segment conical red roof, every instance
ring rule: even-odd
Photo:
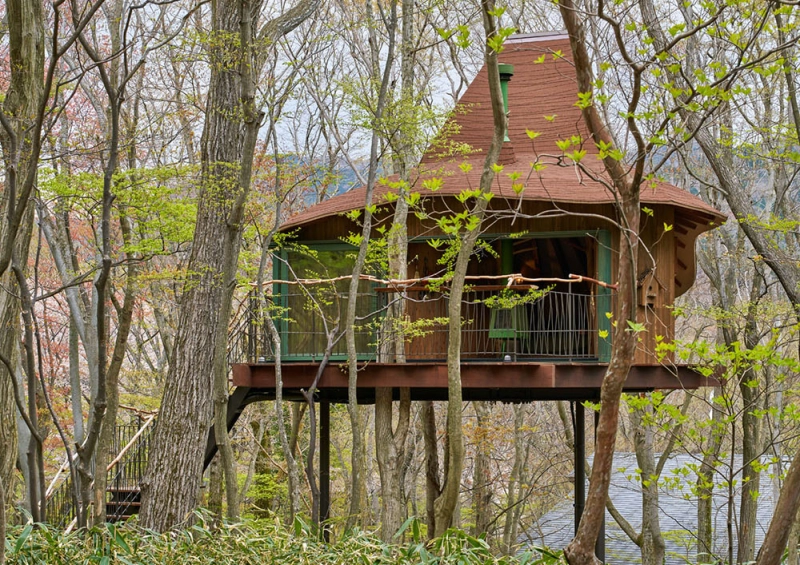
[[[509,142],[505,144],[500,159],[505,168],[496,178],[491,191],[507,199],[579,204],[608,204],[614,202],[614,194],[601,183],[591,179],[575,166],[559,166],[554,162],[563,152],[556,146],[556,141],[573,138],[582,140],[581,148],[587,152],[581,163],[604,177],[602,162],[598,159],[596,146],[589,139],[580,109],[574,104],[578,98],[571,48],[566,33],[512,36],[507,42],[499,61],[514,65],[514,74],[508,89],[509,111]],[[443,180],[437,196],[457,195],[464,189],[477,188],[493,128],[493,120],[489,101],[488,74],[485,65],[462,96],[451,119],[458,126],[444,131],[458,131],[448,138],[451,142],[472,147],[469,154],[455,157],[438,155],[435,143],[425,153],[415,174],[416,180],[413,189],[425,196],[431,193],[422,186],[424,179],[434,177]],[[670,205],[693,212],[693,216],[707,222],[706,230],[726,219],[724,215],[689,192],[667,183],[660,182],[642,188],[641,201],[643,205]],[[313,206],[289,219],[282,228],[294,227],[364,206],[365,190],[363,186]],[[517,182],[526,182],[521,196],[514,191],[509,173],[522,173]],[[381,203],[388,188],[378,185],[375,191],[374,202]],[[543,170],[531,172],[531,163],[538,161],[548,164]],[[466,161],[472,166],[467,174],[461,169]],[[538,133],[534,141],[528,136],[528,130]]]

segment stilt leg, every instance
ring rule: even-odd
[[[574,475],[575,479],[574,490],[575,495],[574,510],[574,523],[576,534],[585,505],[585,468],[584,464],[585,460],[585,410],[582,402],[573,402],[575,418],[574,441]]]
[[[330,517],[330,403],[328,399],[322,398],[320,402],[320,430],[319,434],[320,448],[319,462],[320,466],[320,519],[323,529],[324,540],[329,541],[330,533],[327,523]]]

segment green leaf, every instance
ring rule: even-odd
[[[424,188],[433,192],[437,191],[442,188],[443,184],[443,179],[436,177],[437,178],[432,178],[424,180],[422,184]]]
[[[627,324],[629,328],[629,330],[636,334],[641,333],[647,331],[644,323],[635,322],[631,320],[627,320]]]
[[[18,554],[30,535],[33,529],[32,524],[27,524],[18,538],[15,544],[14,549],[14,553]]]

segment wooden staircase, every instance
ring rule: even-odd
[[[121,488],[110,486],[107,490],[106,514],[108,522],[115,522],[123,520],[138,513],[141,506],[141,491],[139,487]]]
[[[140,485],[147,467],[152,432],[155,421],[155,414],[139,418],[134,424],[118,425],[115,431],[114,453],[118,453],[107,467],[106,515],[109,522],[122,521],[139,512],[141,505],[141,492]],[[73,529],[77,522],[75,510],[75,494],[67,460],[66,460],[46,491],[46,521],[55,526],[69,531]],[[228,399],[227,428],[228,433],[233,428],[246,405],[262,399],[261,395],[247,387],[236,387]],[[209,431],[207,444],[204,456],[204,470],[208,467],[217,451],[213,425]]]
[[[141,503],[140,483],[146,469],[152,430],[156,415],[150,415],[146,417],[139,417],[135,423],[115,426],[114,453],[117,454],[107,467],[107,484],[106,507],[107,521],[112,522],[120,521],[138,513]],[[75,492],[67,461],[65,461],[46,492],[46,522],[69,531],[75,527],[77,521],[75,509]]]

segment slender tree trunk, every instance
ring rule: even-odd
[[[656,469],[654,453],[654,442],[652,426],[645,424],[645,413],[652,413],[652,405],[640,408],[636,406],[631,412],[631,424],[634,429],[634,444],[638,466],[641,470],[642,508],[641,552],[642,558],[642,565],[662,565],[665,557],[665,544],[660,530],[659,509],[658,475]]]
[[[247,466],[247,473],[241,491],[241,496],[243,500],[247,495],[257,472],[257,467],[261,451],[269,449],[269,438],[266,432],[265,424],[263,418],[258,418],[260,419],[251,421],[251,427],[254,435],[253,448],[254,452]]]
[[[265,311],[265,320],[273,345],[276,381],[275,416],[277,423],[279,439],[287,466],[289,498],[289,524],[293,522],[299,510],[300,499],[299,486],[299,473],[296,460],[287,434],[283,406],[283,390],[281,356],[281,339],[280,334],[270,314]]]
[[[84,426],[82,395],[82,387],[80,371],[80,363],[79,340],[74,320],[70,319],[69,326],[69,361],[70,389],[74,437],[77,444],[84,440]]]
[[[461,311],[465,277],[475,244],[480,234],[480,227],[489,201],[479,197],[470,214],[478,219],[478,225],[469,232],[451,235],[461,238],[450,284],[447,363],[448,389],[447,421],[448,463],[441,495],[435,500],[435,536],[441,536],[451,525],[459,496],[464,454],[463,433],[461,419],[463,403],[461,381]],[[497,163],[506,130],[506,116],[499,79],[497,53],[487,46],[484,59],[487,67],[494,128],[491,142],[487,151],[480,182],[481,193],[489,192],[494,178],[493,166]],[[481,0],[481,10],[486,39],[494,38],[497,32],[493,0]]]
[[[223,513],[223,475],[219,460],[220,458],[219,452],[214,458],[211,463],[209,471],[209,489],[208,508],[218,523],[222,523]]]
[[[367,177],[363,220],[360,245],[353,269],[349,287],[345,326],[349,374],[348,385],[348,411],[350,418],[353,445],[351,459],[351,499],[346,528],[352,528],[361,517],[362,509],[362,492],[365,487],[366,475],[365,448],[361,412],[358,406],[357,391],[358,367],[358,354],[356,346],[355,326],[360,278],[364,268],[372,227],[372,198],[378,172],[379,162],[380,136],[378,124],[382,121],[388,97],[392,67],[394,63],[397,19],[397,4],[396,0],[391,3],[390,11],[386,15],[388,26],[389,41],[376,104],[373,119],[376,126],[371,138],[369,167]],[[372,0],[367,2],[368,18],[373,25]],[[373,60],[378,57],[377,44],[373,39],[371,43]],[[380,70],[375,65],[373,72],[377,81]],[[371,34],[374,26],[369,25]]]
[[[436,422],[434,404],[430,401],[422,401],[420,412],[420,424],[422,431],[424,445],[425,461],[426,507],[426,521],[429,537],[433,538],[435,530],[435,500],[441,495],[441,484]]]
[[[392,430],[392,388],[378,388],[376,392],[375,421],[376,454],[381,478],[381,539],[389,544],[405,518],[404,497],[404,485],[402,479],[403,464],[410,417],[410,392],[408,388],[401,389],[401,398],[398,409],[398,420],[396,428]]]
[[[754,561],[755,551],[760,482],[760,458],[762,451],[760,432],[762,418],[758,414],[762,385],[753,386],[753,382],[759,383],[754,368],[750,367],[741,374],[739,385],[743,405],[742,416],[742,452],[743,466],[738,535],[737,563],[746,563]],[[757,271],[754,276],[744,333],[745,347],[750,351],[757,346],[759,341],[757,322],[758,295],[761,291],[761,276]]]
[[[636,323],[636,259],[639,247],[640,205],[639,198],[640,186],[644,176],[644,141],[634,122],[629,121],[639,152],[635,166],[630,170],[617,160],[609,157],[603,159],[604,166],[617,193],[618,203],[617,211],[620,226],[618,272],[618,296],[614,316],[618,327],[613,336],[611,357],[601,388],[600,396],[601,406],[596,435],[595,456],[585,509],[575,537],[565,550],[565,556],[571,565],[592,565],[598,561],[594,554],[595,545],[604,517],[608,489],[610,482],[619,415],[621,393],[634,359],[637,336],[628,326],[629,322]],[[561,15],[569,34],[575,65],[579,92],[593,92],[592,66],[586,46],[585,32],[573,0],[562,0],[559,5]],[[603,142],[613,146],[613,141],[594,104],[582,109],[584,120],[596,143]],[[634,74],[634,89],[639,87],[641,74]]]
[[[511,473],[508,484],[508,493],[506,505],[507,509],[503,531],[503,551],[507,554],[512,554],[515,541],[513,534],[513,524],[514,508],[518,501],[519,483],[522,472],[522,468],[524,464],[522,439],[521,436],[525,413],[524,406],[517,403],[514,407],[514,414],[515,418],[514,423],[515,436],[514,449],[514,460]]]
[[[117,455],[113,451],[119,405],[119,378],[127,349],[127,343],[131,327],[136,296],[137,274],[136,261],[128,262],[123,304],[117,313],[117,332],[112,356],[106,376],[106,413],[97,446],[94,498],[94,524],[100,524],[106,521],[106,506],[105,502],[108,476],[106,470],[108,463]],[[128,219],[123,212],[120,218],[125,245],[130,245],[131,227],[128,223]]]
[[[798,507],[800,507],[800,457],[795,457],[784,480],[783,486],[774,511],[772,521],[757,556],[756,565],[779,565],[794,525]]]
[[[472,402],[476,415],[476,429],[475,454],[473,476],[473,510],[475,523],[472,534],[476,536],[487,533],[490,521],[490,506],[493,495],[492,482],[490,468],[491,448],[492,444],[489,438],[488,429],[491,410],[490,405],[484,401]],[[522,439],[515,432],[515,442]]]
[[[393,390],[389,389],[376,389],[375,410],[376,442],[375,446],[381,481],[381,539],[388,543],[401,526],[405,517],[404,468],[411,409],[410,391],[407,387],[400,390],[401,400],[398,406],[398,426],[393,430]],[[407,186],[403,186],[395,203],[392,223],[388,236],[388,259],[390,276],[403,280],[408,276],[408,250],[407,219],[408,215]],[[413,16],[414,0],[402,0],[401,79],[401,90],[400,103],[404,109],[411,109],[414,103],[413,74]],[[388,362],[405,363],[405,337],[400,329],[405,315],[405,302],[400,295],[392,294],[390,298],[398,301],[389,309],[385,322],[391,336],[388,345]],[[409,181],[409,162],[411,154],[409,129],[415,128],[416,124],[406,123],[401,125],[394,139],[395,146],[394,157],[395,170],[401,182],[407,185]]]
[[[0,478],[0,565],[5,565],[5,551],[6,529],[6,487],[1,475]]]
[[[800,543],[800,512],[798,512],[791,530],[791,533],[788,540],[787,549],[787,557],[785,563],[787,565],[800,565],[800,555],[798,551],[798,546]]]

